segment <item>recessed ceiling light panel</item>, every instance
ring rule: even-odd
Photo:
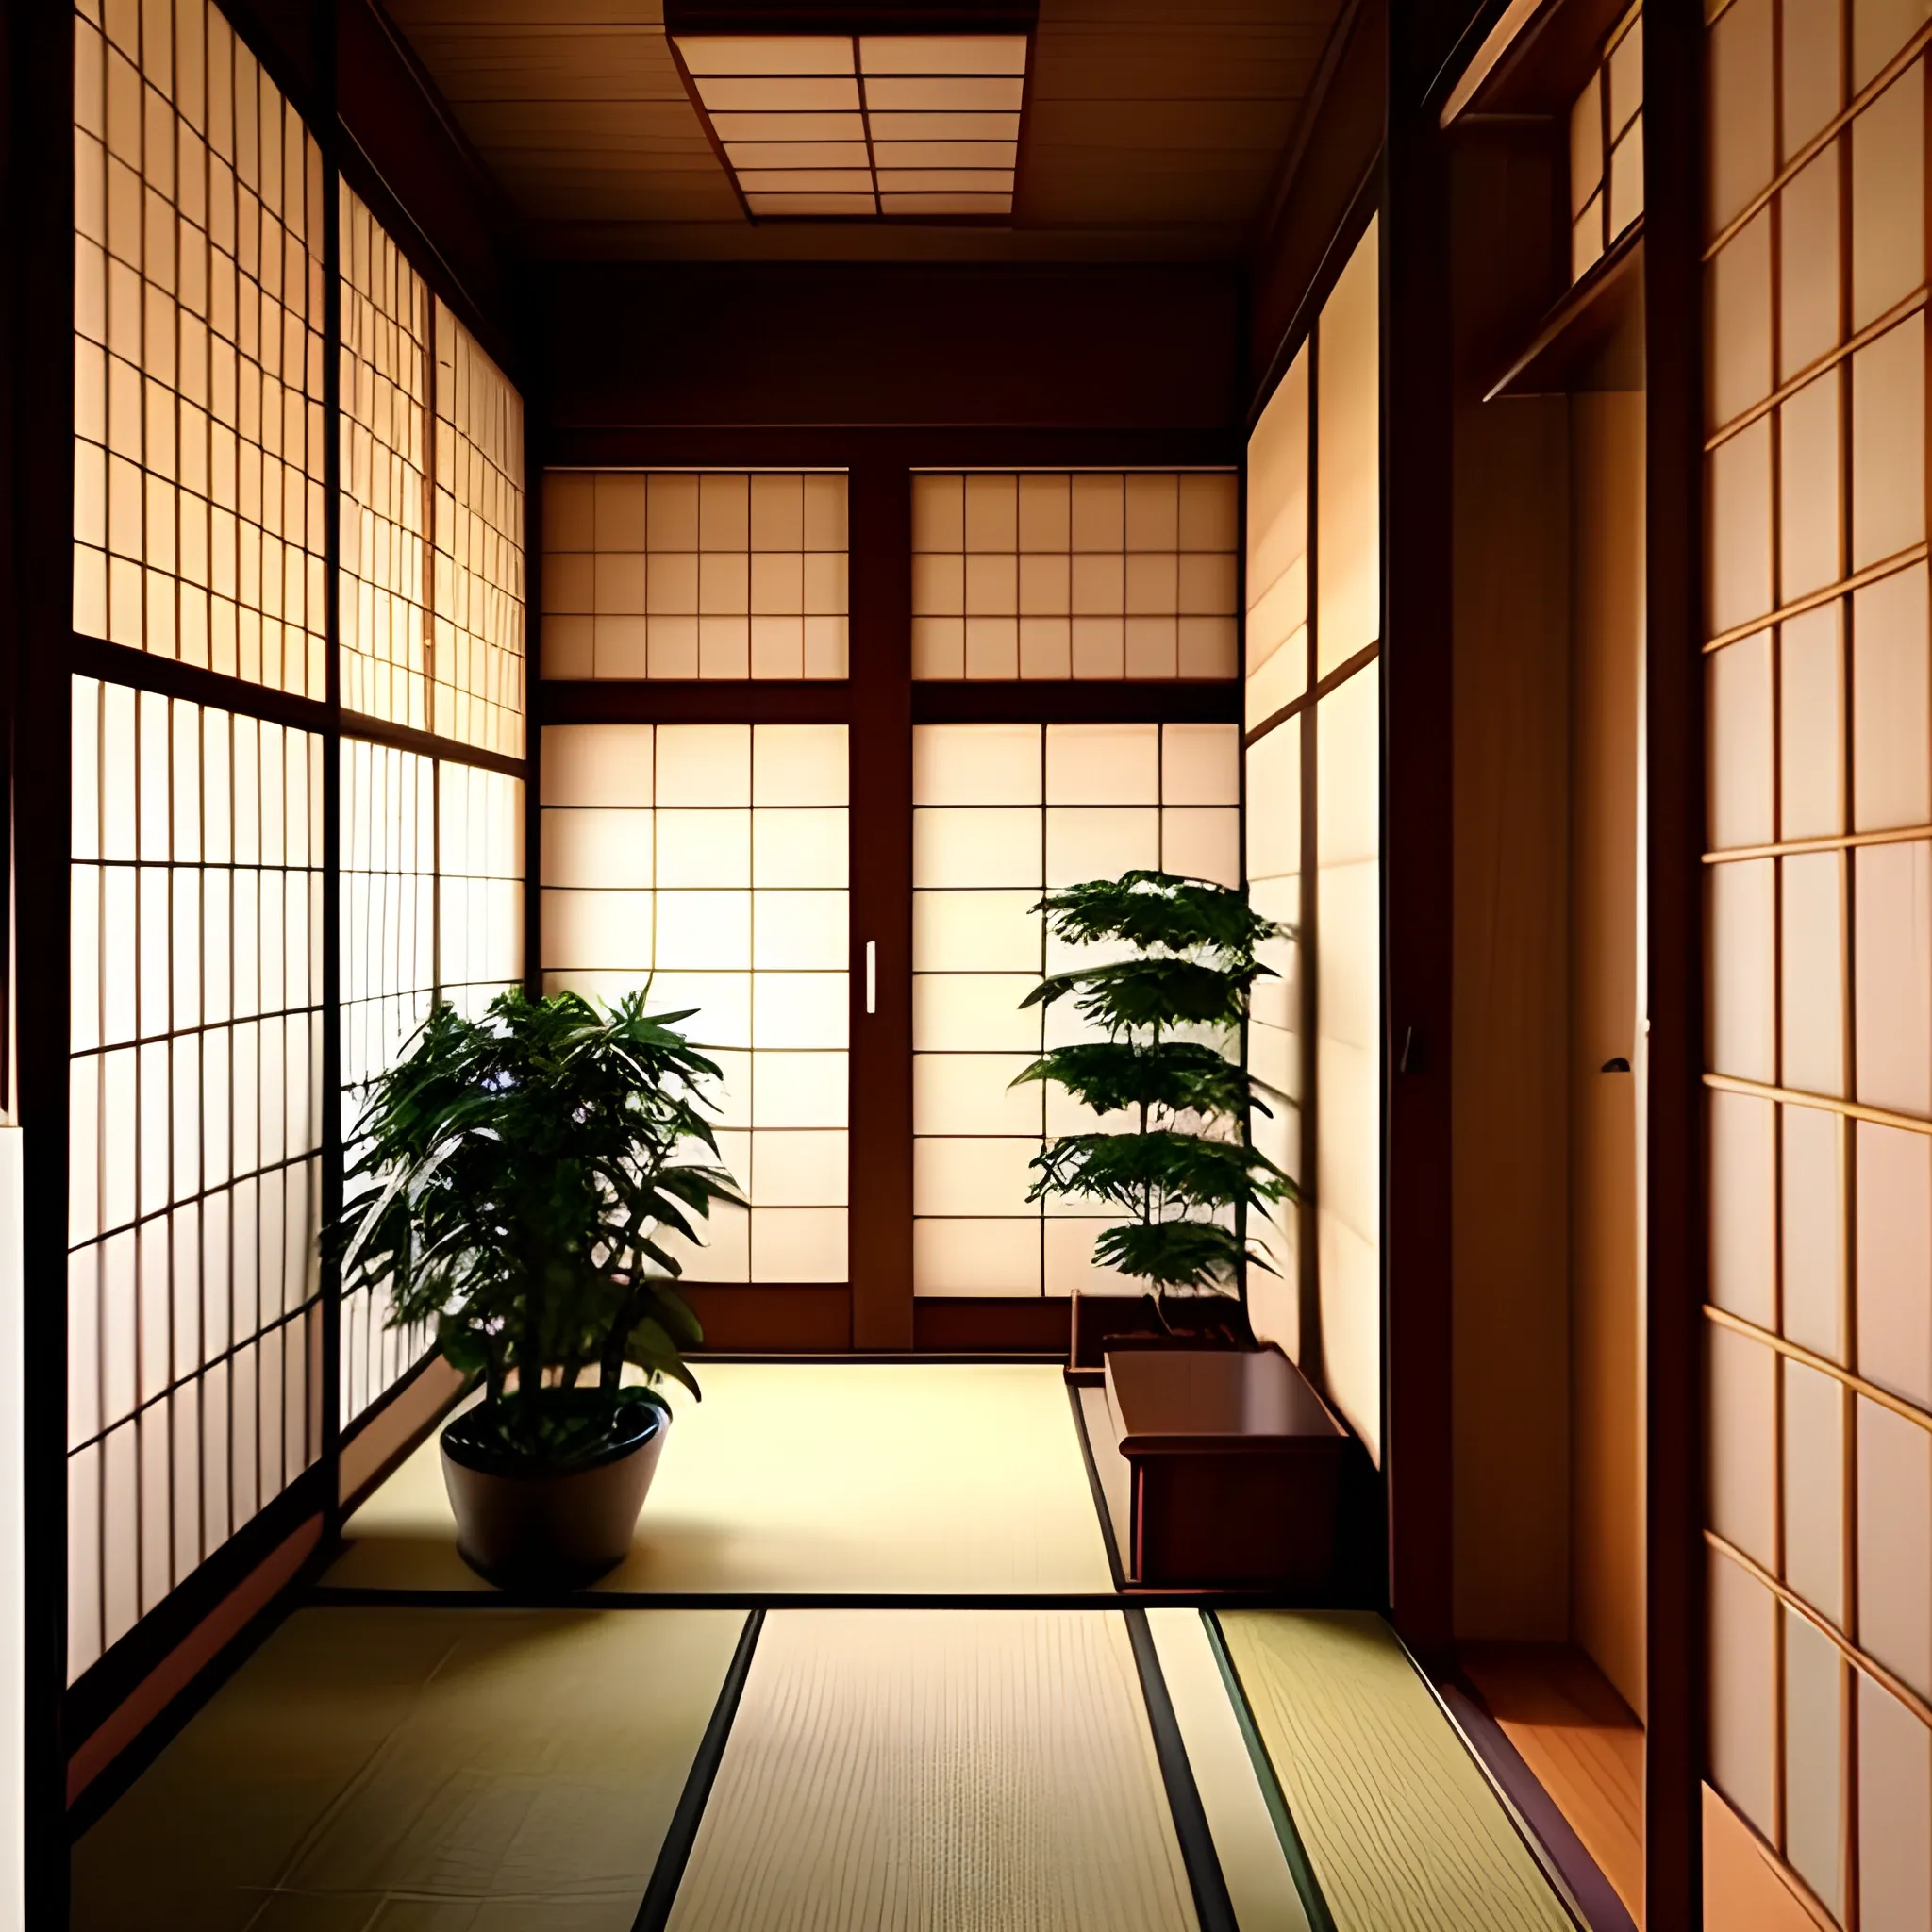
[[[672,42],[691,93],[751,214],[763,218],[961,218],[984,220],[1010,217],[1029,45],[1025,34],[760,35],[745,33],[674,35]]]

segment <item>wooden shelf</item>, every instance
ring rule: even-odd
[[[1503,114],[1567,117],[1577,93],[1596,69],[1604,41],[1626,12],[1631,0],[1514,0],[1476,47],[1449,92],[1439,122],[1444,129],[1463,119]]]
[[[1489,391],[1484,398],[1543,396],[1597,391],[1641,391],[1644,386],[1642,323],[1643,260],[1643,221],[1641,213],[1611,247],[1553,307],[1527,346]]]

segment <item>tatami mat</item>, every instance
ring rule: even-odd
[[[1382,1620],[1366,1614],[1237,1611],[1218,1618],[1256,1724],[1339,1932],[1575,1932],[1574,1923],[1475,1763]]]
[[[668,1923],[673,1932],[1187,1932],[1197,1923],[1123,1617],[1111,1611],[777,1610],[766,1618],[713,1790]]]
[[[717,1610],[568,1611],[380,1609],[342,1607],[300,1611],[280,1626],[75,1849],[73,1932],[628,1932],[744,1624],[741,1612]]]
[[[1146,1614],[1164,1681],[1241,1932],[1308,1932],[1309,1923],[1200,1610],[1153,1607]]]
[[[649,1592],[956,1594],[1111,1593],[1113,1584],[1060,1369],[1049,1364],[792,1364],[701,1362],[702,1403],[681,1399],[629,1556],[597,1589]],[[436,1441],[433,1436],[347,1523],[348,1547],[324,1578],[330,1585],[464,1591],[489,1589],[458,1557]]]

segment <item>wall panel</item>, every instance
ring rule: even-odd
[[[912,669],[915,679],[1154,679],[1230,677],[1236,674],[1236,478],[1225,473],[1021,473],[919,474],[913,476]]]
[[[1251,902],[1292,929],[1267,956],[1280,979],[1258,990],[1249,1045],[1251,1068],[1288,1097],[1274,1121],[1257,1122],[1257,1137],[1308,1191],[1309,1204],[1259,1237],[1276,1276],[1251,1275],[1250,1300],[1258,1333],[1278,1342],[1316,1378],[1375,1457],[1380,1454],[1382,1402],[1383,941],[1381,905],[1382,720],[1379,658],[1382,602],[1378,225],[1371,222],[1257,424],[1250,441],[1246,522],[1246,864]]]
[[[607,998],[645,988],[652,1012],[691,1011],[687,1029],[724,1071],[717,1126],[721,1158],[752,1206],[715,1211],[697,1251],[676,1242],[692,1282],[837,1283],[846,1279],[849,974],[847,735],[844,725],[611,725],[548,726],[542,747],[543,987]]]
[[[175,8],[82,3],[75,10],[75,631],[317,699],[324,694],[323,164],[315,141],[217,8],[191,0]]]
[[[546,472],[543,503],[543,675],[550,678],[758,679],[844,678],[848,665],[846,477],[841,473],[575,471]]]
[[[72,1681],[317,1457],[322,1435],[320,1279],[314,1241],[322,1204],[322,738],[92,678],[74,680],[69,1257],[69,1676]]]
[[[423,1338],[386,1335],[375,1296],[344,1306],[340,1388],[316,1242],[350,1100],[323,1091],[335,1068],[351,1090],[393,1058],[444,984],[471,1004],[521,974],[522,404],[354,193],[329,176],[323,149],[243,38],[208,0],[109,6],[79,0],[74,18],[75,302],[72,625],[91,675],[73,679],[68,1196],[68,1680],[78,1678],[331,1448],[333,1434],[408,1367]],[[84,1728],[153,1661],[139,1643],[85,1686]],[[410,745],[340,742],[335,667],[343,706]],[[489,771],[438,758],[436,734],[499,754]],[[207,1602],[180,1597],[149,1643],[175,1641]]]
[[[432,730],[443,737],[516,758],[525,755],[524,417],[522,397],[447,305],[438,297],[434,316],[434,415]]]
[[[1708,651],[1712,775],[1707,874],[1712,1225],[1709,1487],[1711,1780],[1774,1847],[1828,1918],[1850,1928],[1922,1923],[1928,1907],[1926,1763],[1932,1741],[1924,1636],[1932,1618],[1924,1523],[1932,1461],[1932,831],[1927,786],[1925,542],[1925,31],[1915,9],[1738,0],[1709,28],[1711,227],[1707,261],[1714,286],[1746,290],[1765,322],[1761,347],[1719,330],[1710,345]],[[1755,1711],[1748,1754],[1734,1712]]]

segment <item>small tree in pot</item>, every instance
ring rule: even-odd
[[[689,1011],[649,1016],[635,993],[603,1016],[574,992],[533,1001],[516,989],[499,995],[480,1021],[439,1006],[399,1062],[373,1081],[344,1185],[349,1200],[327,1235],[344,1287],[387,1286],[393,1325],[431,1322],[441,1355],[483,1384],[483,1399],[443,1429],[442,1460],[464,1557],[491,1580],[532,1585],[587,1582],[625,1555],[670,1421],[661,1385],[668,1377],[699,1393],[681,1351],[702,1340],[698,1323],[672,1284],[682,1267],[661,1240],[668,1229],[689,1239],[715,1203],[741,1200],[719,1160],[706,1087],[721,1071],[676,1029]],[[623,1383],[626,1363],[645,1370],[642,1386]]]
[[[1015,1079],[1056,1083],[1098,1116],[1125,1116],[1131,1124],[1057,1137],[1035,1158],[1029,1199],[1075,1198],[1103,1202],[1133,1217],[1097,1237],[1094,1259],[1148,1287],[1160,1325],[1170,1326],[1170,1297],[1225,1296],[1237,1339],[1248,1341],[1245,1267],[1270,1265],[1246,1239],[1246,1216],[1299,1195],[1288,1174],[1251,1143],[1251,1110],[1269,1112],[1258,1083],[1241,1063],[1198,1035],[1241,1036],[1256,981],[1273,974],[1257,957],[1259,945],[1286,930],[1255,913],[1241,891],[1155,871],[1139,870],[1051,893],[1039,904],[1055,937],[1066,943],[1125,946],[1132,956],[1045,976],[1022,1005],[1050,1007],[1064,999],[1108,1037],[1049,1050]]]

